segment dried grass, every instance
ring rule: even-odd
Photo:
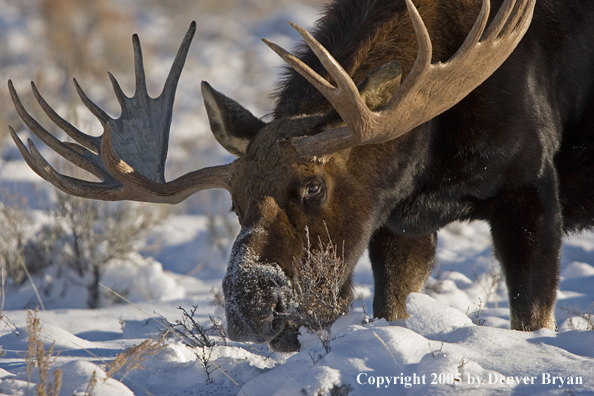
[[[58,396],[62,383],[62,373],[60,369],[53,370],[53,382],[50,378],[50,366],[55,363],[58,354],[54,355],[54,345],[53,342],[46,354],[40,337],[42,329],[40,321],[37,315],[37,310],[33,311],[28,310],[27,319],[28,348],[25,354],[27,378],[27,394],[29,394],[29,386],[33,372],[34,367],[38,367],[40,382],[37,386],[35,392],[35,396]]]
[[[576,329],[580,329],[580,325],[575,323],[574,322],[574,318],[580,318],[586,321],[584,330],[594,330],[594,319],[593,315],[594,307],[594,303],[593,303],[588,313],[585,313],[577,309],[573,309],[564,307],[565,308],[561,308],[566,311],[569,319],[568,328],[573,330]]]
[[[325,243],[319,238],[317,248],[312,248],[309,239],[309,231],[307,230],[308,243],[305,260],[295,262],[296,278],[294,289],[294,295],[296,303],[295,321],[311,329],[320,339],[326,352],[330,352],[330,338],[329,328],[337,318],[347,313],[352,300],[352,295],[344,296],[343,288],[349,274],[344,273],[344,252],[337,249],[328,235],[329,242]]]
[[[19,284],[23,282],[26,275],[22,265],[24,247],[27,239],[27,231],[31,224],[31,219],[26,212],[27,202],[25,198],[9,193],[3,193],[3,200],[5,202],[0,201],[0,263],[2,274],[2,286],[3,294],[7,277],[12,278],[15,282]]]
[[[294,288],[295,296],[298,306],[298,313],[301,323],[313,329],[322,329],[332,324],[338,317],[347,313],[351,300],[341,293],[347,275],[344,270],[343,252],[338,250],[331,240],[327,244],[318,239],[318,248],[307,247],[305,260],[296,262],[297,281]]]
[[[107,377],[112,378],[116,375],[121,376],[120,380],[121,380],[128,376],[132,372],[145,369],[144,364],[148,358],[157,354],[162,351],[164,347],[162,338],[157,339],[153,338],[149,338],[140,344],[132,346],[116,356],[116,357],[112,362],[107,365]]]

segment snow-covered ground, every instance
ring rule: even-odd
[[[141,370],[106,375],[106,366],[125,350],[162,334],[166,321],[182,320],[182,310],[197,306],[194,318],[208,327],[223,314],[210,289],[220,289],[228,254],[237,226],[229,212],[229,198],[223,193],[199,193],[167,216],[138,244],[139,250],[147,242],[158,242],[159,250],[134,252],[104,264],[98,309],[87,309],[90,279],[54,262],[64,252],[56,251],[52,264],[32,275],[35,288],[27,278],[19,286],[9,278],[4,289],[0,338],[0,395],[34,394],[35,384],[40,383],[39,368],[34,368],[28,384],[26,353],[30,338],[39,338],[47,352],[52,344],[57,355],[49,370],[62,369],[61,395],[84,394],[94,372],[97,379],[92,395],[317,395],[422,394],[521,395],[594,394],[594,335],[589,317],[594,301],[594,234],[584,234],[565,239],[556,315],[559,332],[544,330],[523,333],[509,330],[509,314],[504,280],[491,253],[489,230],[485,223],[453,224],[440,232],[437,264],[424,293],[411,295],[408,300],[409,319],[403,321],[367,320],[366,307],[370,310],[374,284],[368,259],[363,256],[356,270],[356,292],[360,296],[350,314],[339,319],[331,329],[329,348],[325,349],[317,336],[302,329],[300,352],[292,354],[271,353],[265,345],[250,345],[228,341],[211,331],[215,347],[188,347],[178,337],[170,336],[164,348],[147,355]],[[138,31],[144,46],[148,78],[157,93],[189,21],[198,20],[198,31],[178,90],[168,163],[169,178],[198,167],[230,161],[231,157],[213,143],[201,102],[199,83],[203,79],[263,117],[273,107],[269,97],[281,63],[259,39],[264,36],[289,48],[297,38],[285,22],[290,19],[308,27],[315,18],[317,7],[312,2],[238,2],[237,7],[220,10],[231,1],[186,2],[171,11],[155,1],[138,4],[130,0],[116,3],[127,19],[121,28],[131,70],[131,32]],[[12,78],[18,91],[26,97],[29,79],[36,79],[47,100],[61,112],[74,114],[80,129],[99,132],[98,125],[83,107],[60,107],[61,98],[72,92],[59,61],[67,52],[50,57],[47,15],[34,0],[0,0],[0,79]],[[12,204],[17,193],[28,199],[25,237],[39,235],[43,226],[57,222],[51,209],[58,201],[55,190],[29,170],[11,141],[6,140],[0,155],[0,194],[3,206]],[[113,112],[118,111],[106,76],[78,80],[92,97]],[[31,136],[14,116],[4,92],[0,120],[9,121],[21,136]],[[27,308],[39,307],[40,333],[29,338],[27,331]],[[115,73],[125,90],[131,90],[132,75]],[[97,55],[110,51],[95,43]],[[63,249],[69,248],[68,239],[58,239]],[[45,147],[41,153],[55,160]],[[125,303],[114,292],[126,297]],[[95,251],[104,254],[100,245]]]

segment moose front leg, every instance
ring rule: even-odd
[[[420,292],[424,285],[433,267],[433,262],[437,243],[435,234],[419,238],[404,237],[393,233],[386,227],[382,227],[374,233],[369,245],[369,254],[372,266],[375,286],[373,305],[374,317],[384,318],[390,321],[407,318],[409,316],[406,310],[406,298],[412,292]]]
[[[559,268],[562,240],[562,222],[556,187],[556,177],[552,176],[547,181],[534,185],[527,186],[498,200],[497,207],[491,221],[491,229],[496,255],[502,266],[506,279],[510,309],[511,329],[517,330],[532,331],[542,328],[555,329],[554,309],[559,278]]]

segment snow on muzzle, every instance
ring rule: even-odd
[[[225,310],[227,321],[227,332],[230,340],[259,343],[263,343],[271,341],[282,333],[288,321],[289,312],[293,300],[291,283],[278,264],[261,262],[258,253],[248,245],[249,241],[253,236],[260,237],[266,232],[260,227],[243,229],[234,243],[226,275],[223,280],[223,290],[225,298]]]

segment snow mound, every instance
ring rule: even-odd
[[[427,295],[416,293],[411,293],[407,298],[407,312],[411,315],[405,322],[407,327],[412,330],[422,335],[426,336],[449,332],[457,328],[473,325],[471,319],[459,310],[447,306],[436,301]]]

